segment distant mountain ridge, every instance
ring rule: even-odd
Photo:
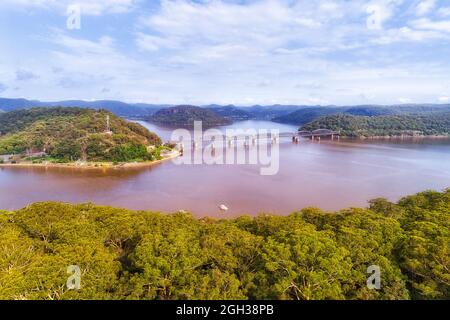
[[[248,120],[252,118],[252,115],[248,112],[242,109],[231,105],[225,106],[220,106],[216,105],[218,106],[213,106],[205,107],[209,110],[212,111],[218,115],[223,117],[229,119],[236,121],[241,120]]]
[[[64,107],[78,107],[82,108],[105,109],[118,115],[124,117],[144,117],[152,114],[162,108],[169,107],[169,105],[162,105],[139,103],[133,104],[112,100],[97,100],[93,101],[75,100],[66,100],[62,101],[46,102],[36,100],[1,98],[0,99],[0,110],[5,112],[36,107],[55,107],[59,106]]]
[[[450,104],[419,104],[383,105],[366,105],[344,106],[331,105],[327,106],[295,105],[260,105],[246,106],[228,105],[211,104],[198,106],[213,112],[218,116],[232,121],[251,120],[264,120],[297,125],[300,126],[318,119],[322,117],[337,114],[346,114],[360,116],[377,116],[399,114],[421,114],[441,112],[450,112]],[[87,108],[100,109],[105,109],[115,114],[125,118],[138,119],[149,119],[153,115],[160,110],[173,107],[176,105],[166,104],[129,103],[113,100],[97,100],[93,101],[77,100],[70,100],[50,102],[44,102],[36,100],[0,98],[0,113],[21,109],[28,109],[34,107],[56,107],[54,106]]]
[[[365,116],[371,117],[378,116],[401,115],[426,114],[444,112],[450,112],[450,105],[439,105],[425,104],[423,105],[401,105],[385,106],[367,105],[347,107],[334,106],[326,107],[309,107],[300,109],[293,112],[272,119],[272,121],[302,126],[323,117],[342,114],[342,115]]]

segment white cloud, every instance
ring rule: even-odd
[[[423,0],[417,5],[416,10],[416,14],[420,16],[422,16],[427,14],[434,8],[436,4],[436,0]]]
[[[189,46],[195,43],[216,45],[225,43],[267,49],[275,48],[291,41],[318,41],[319,38],[314,37],[314,33],[322,27],[333,15],[330,5],[326,5],[329,9],[319,15],[319,5],[312,5],[304,1],[299,1],[291,7],[282,1],[268,0],[258,1],[245,5],[216,1],[201,3],[177,0],[173,1],[163,0],[160,11],[143,19],[143,24],[149,28],[153,33],[168,39],[168,43],[172,46],[176,43],[180,46]],[[154,38],[150,38],[150,49],[154,51]],[[142,46],[143,38],[141,34],[138,40]]]
[[[407,104],[412,102],[412,99],[408,98],[399,98],[398,101],[403,104]]]
[[[139,48],[143,50],[152,51],[157,51],[160,49],[165,48],[169,48],[174,49],[178,47],[178,45],[177,41],[173,41],[169,39],[162,37],[145,34],[141,32],[138,32],[136,38],[136,43]]]
[[[147,11],[149,0],[135,13],[142,14],[136,21],[124,21],[121,31],[116,33],[115,17],[101,17],[102,25],[93,32],[85,28],[81,32],[59,31],[39,48],[33,46],[43,34],[33,34],[33,44],[24,41],[19,53],[28,45],[30,56],[19,60],[20,67],[40,77],[35,81],[21,81],[19,94],[37,99],[99,98],[168,103],[203,103],[318,104],[396,103],[400,98],[402,102],[432,101],[446,95],[450,65],[442,54],[447,49],[444,40],[450,39],[445,19],[433,20],[434,15],[417,17],[416,9],[418,1],[394,0],[297,0],[208,1],[166,0]],[[113,1],[83,1],[92,14],[131,10],[138,1],[127,0]],[[16,72],[19,66],[12,66],[17,59],[11,54],[10,62],[0,60],[0,73],[3,83],[9,88],[17,87]],[[369,5],[380,5],[383,30],[368,30],[366,24],[368,16],[366,10]],[[62,8],[68,1],[39,1],[33,6],[51,9]],[[1,52],[8,52],[9,48],[6,41],[3,45]],[[14,34],[9,41],[14,44]]]
[[[329,1],[325,1],[321,3],[320,2],[319,9],[325,11],[331,11],[335,12],[339,10],[340,9],[340,5],[338,3]]]
[[[410,24],[416,29],[429,30],[437,31],[450,32],[450,20],[434,21],[430,20],[426,18],[422,18],[414,21]]]
[[[28,8],[32,8],[52,10],[55,10],[64,15],[69,5],[79,5],[81,9],[81,14],[92,15],[99,15],[107,13],[124,13],[129,11],[136,7],[136,6],[141,0],[1,0],[0,7],[6,7],[14,9]]]
[[[309,104],[318,105],[325,105],[329,104],[329,101],[320,97],[309,97],[306,102]]]
[[[391,29],[387,30],[377,38],[371,40],[371,42],[384,45],[389,45],[398,42],[420,42],[446,38],[445,35],[435,30],[419,30],[408,27],[402,27],[398,29]]]
[[[365,7],[365,11],[368,15],[366,21],[367,28],[374,30],[384,30],[384,24],[390,20],[394,15],[399,5],[403,3],[403,0],[372,0],[367,3]]]
[[[438,9],[437,13],[442,17],[449,17],[450,15],[450,7],[442,7]]]
[[[438,99],[439,103],[449,103],[450,101],[450,97],[446,96],[442,96],[444,97],[439,97]]]
[[[245,5],[221,1],[208,1],[199,3],[183,0],[162,0],[161,8],[141,20],[144,29],[136,36],[136,44],[143,50],[154,51],[163,49],[183,48],[185,59],[199,60],[190,55],[216,58],[225,54],[209,54],[205,52],[226,48],[238,48],[247,55],[253,53],[257,56],[263,54],[284,53],[323,54],[329,52],[353,50],[374,45],[387,45],[399,42],[421,42],[447,38],[442,32],[446,26],[445,22],[436,22],[420,19],[408,24],[388,27],[392,17],[401,11],[400,6],[406,4],[404,0],[356,0],[351,2],[341,1],[312,1],[301,0],[294,2],[267,0],[255,1]],[[373,17],[384,30],[375,33],[367,27],[365,22],[369,23]],[[432,6],[428,1],[421,5],[422,11]],[[237,50],[228,50],[228,54],[237,54]],[[358,25],[352,21],[361,21]],[[375,10],[367,12],[371,8]]]

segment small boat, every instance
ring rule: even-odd
[[[223,211],[227,211],[230,209],[228,207],[223,204],[221,204],[220,206],[219,204],[219,209]]]

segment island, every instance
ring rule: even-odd
[[[450,137],[450,112],[442,113],[412,114],[381,115],[383,116],[359,116],[347,114],[340,114],[325,116],[311,122],[301,127],[300,131],[312,131],[326,128],[326,129],[339,132],[341,137],[364,138],[408,137]]]
[[[35,108],[13,111],[0,114],[0,165],[55,165],[87,167],[110,166],[133,164],[148,164],[178,155],[171,145],[164,145],[158,136],[137,123],[129,122],[104,109],[96,110],[87,108],[67,107],[53,107],[51,108]]]
[[[161,125],[172,127],[189,128],[194,128],[194,121],[201,121],[204,128],[230,124],[232,120],[219,115],[210,109],[187,105],[182,105],[159,110],[153,115],[146,120]]]

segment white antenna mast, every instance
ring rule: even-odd
[[[107,128],[106,129],[106,133],[111,134],[112,134],[112,132],[110,126],[110,117],[108,114],[106,117],[106,124]]]

